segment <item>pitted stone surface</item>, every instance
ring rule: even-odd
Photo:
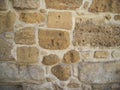
[[[7,6],[8,4],[8,0],[0,0],[0,10],[5,10],[9,7]]]

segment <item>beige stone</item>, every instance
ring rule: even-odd
[[[25,27],[27,28],[23,28],[23,29],[16,32],[15,33],[15,43],[18,44],[27,44],[28,45],[35,44],[35,28],[29,27]]]
[[[87,9],[89,4],[89,3],[90,2],[86,1],[83,6],[84,9]]]
[[[71,50],[69,51],[65,54],[63,58],[63,62],[69,64],[78,62],[80,59],[79,52],[75,50]]]
[[[5,13],[0,13],[0,34],[6,32],[12,32],[14,29],[14,25],[16,18],[16,17],[15,13],[10,11],[11,12]]]
[[[116,21],[120,21],[120,15],[115,15],[114,18]]]
[[[120,8],[119,10],[120,6],[120,0],[98,0],[100,1],[96,0],[93,0],[93,2],[89,9],[89,11],[94,12],[107,12],[120,13]]]
[[[68,29],[68,30],[72,29],[72,14],[69,12],[48,12],[48,25],[46,25],[50,28],[55,28]]]
[[[117,58],[120,59],[120,50],[116,50],[112,52],[112,56],[113,58]]]
[[[39,30],[39,34],[38,32],[39,36],[38,35],[39,39],[39,45],[44,48],[46,49],[55,50],[61,50],[65,49],[69,46],[70,42],[69,33],[64,31],[56,30]]]
[[[26,23],[35,24],[33,23],[40,24],[45,22],[45,16],[43,14],[35,12],[31,13],[21,13],[19,18],[21,22],[22,21]]]
[[[18,47],[17,50],[17,62],[20,64],[28,64],[37,63],[38,61],[39,52],[37,48],[35,47]]]
[[[68,80],[71,75],[70,67],[65,65],[59,64],[61,65],[57,65],[53,67],[52,68],[51,70],[52,72],[58,79],[63,81]]]
[[[69,9],[73,10],[80,7],[82,3],[83,0],[45,0],[47,8],[57,9],[64,10],[64,9],[69,10]]]
[[[40,5],[40,1],[38,0],[13,0],[13,6],[18,9],[37,9]]]
[[[91,59],[90,53],[92,52],[88,51],[84,51],[82,52],[81,53],[81,57],[83,61],[87,61]]]
[[[109,55],[108,51],[97,51],[94,53],[94,57],[99,59],[102,58],[106,59],[110,56]]]
[[[57,64],[60,60],[58,56],[53,54],[49,54],[51,55],[45,56],[44,55],[43,59],[42,63],[45,65],[52,65]]]
[[[0,10],[5,10],[9,7],[7,6],[8,4],[8,0],[0,0]]]

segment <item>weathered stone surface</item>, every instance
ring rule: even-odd
[[[35,44],[35,28],[27,27],[25,28],[23,28],[23,29],[16,32],[15,33],[15,43],[18,44],[27,44],[28,45]]]
[[[83,6],[84,9],[87,9],[89,5],[89,3],[90,2],[86,1]]]
[[[33,47],[18,47],[17,50],[17,62],[21,64],[21,63],[24,64],[28,64],[37,63],[38,62],[38,58],[39,52],[37,48]]]
[[[65,65],[59,64],[61,65],[57,65],[53,67],[52,68],[51,70],[52,72],[58,79],[63,81],[68,80],[71,75],[70,67]]]
[[[120,21],[120,15],[115,15],[114,18],[116,21]]]
[[[79,52],[75,50],[71,50],[69,51],[65,54],[63,58],[63,62],[69,64],[78,62],[80,59]]]
[[[94,12],[107,12],[120,13],[120,8],[119,10],[120,6],[120,0],[98,0],[100,1],[96,0],[93,0],[93,2],[89,9],[89,11]]]
[[[10,32],[14,30],[13,26],[14,28],[14,22],[15,24],[16,17],[15,13],[11,12],[7,12],[9,13],[0,13],[0,34],[6,32]]]
[[[42,63],[45,65],[52,65],[57,64],[60,60],[58,56],[53,54],[49,54],[51,55],[45,56],[44,55],[43,59]]]
[[[107,85],[93,85],[93,89],[96,90],[114,90],[110,87],[113,85],[109,85],[105,84]]]
[[[5,10],[9,7],[7,6],[8,4],[8,0],[0,0],[0,10]]]
[[[13,56],[11,55],[12,45],[11,43],[7,41],[3,38],[0,38],[0,45],[1,43],[0,48],[0,61],[3,61],[14,60]]]
[[[100,59],[100,58],[104,58],[105,59],[109,57],[109,52],[107,51],[95,51],[94,53],[94,57]]]
[[[63,10],[64,9],[68,10],[66,9],[72,9],[73,10],[80,7],[82,3],[82,0],[73,0],[75,1],[71,0],[45,0],[47,8],[58,9]]]
[[[91,22],[87,22],[87,21],[85,22],[77,21],[75,26],[74,35],[73,43],[74,45],[85,46],[89,45],[93,47],[113,47],[120,46],[120,29],[119,25],[110,25],[112,24],[106,25],[96,25]]]
[[[116,50],[112,52],[112,57],[114,58],[118,58],[119,60],[120,56],[120,50]]]
[[[20,87],[19,85],[17,86],[18,85],[14,86],[0,86],[0,90],[23,90],[21,85]]]
[[[45,20],[45,16],[43,14],[35,12],[31,13],[21,13],[20,15],[20,19],[19,17],[20,21],[22,21],[26,23],[34,24],[35,23],[40,24],[44,22]]]
[[[69,46],[70,42],[69,33],[64,31],[56,30],[39,30],[39,45],[44,48],[46,49],[55,50],[61,50],[65,49]]]
[[[72,29],[72,14],[69,12],[48,12],[48,27],[51,28],[55,28],[68,29],[68,30]]]
[[[81,53],[81,57],[82,61],[87,61],[91,59],[90,51],[86,51],[82,52],[79,53]]]
[[[40,5],[40,1],[38,0],[13,0],[13,6],[18,9],[35,9],[39,7]]]

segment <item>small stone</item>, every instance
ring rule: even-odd
[[[72,14],[69,12],[48,12],[48,27],[50,28],[54,28],[67,29],[69,30],[72,29]]]
[[[114,58],[118,58],[119,60],[120,56],[120,50],[116,50],[112,52],[112,57]]]
[[[108,58],[109,54],[107,51],[97,51],[94,53],[94,57],[97,58],[104,58],[104,59]]]
[[[115,15],[114,18],[116,21],[120,21],[120,15]]]
[[[81,52],[81,57],[83,61],[86,61],[91,59],[90,54],[90,52],[88,51],[83,51],[85,52]]]
[[[15,43],[18,44],[25,44],[30,45],[35,44],[35,28],[27,27],[28,28],[23,28],[23,29],[16,32],[15,33]]]
[[[87,9],[89,4],[89,3],[90,2],[86,1],[83,6],[84,9]]]
[[[52,66],[51,72],[60,80],[64,81],[68,80],[71,75],[70,67],[65,65],[64,65],[60,64],[62,65],[57,65],[53,67]]]
[[[71,50],[69,51],[65,54],[63,58],[63,62],[69,64],[78,62],[80,59],[79,52],[78,52],[74,50]]]
[[[5,10],[9,7],[7,6],[8,4],[8,0],[0,0],[0,10]]]
[[[42,63],[45,65],[52,65],[57,64],[60,60],[58,56],[53,54],[49,54],[51,55],[45,56],[44,55],[43,59]]]
[[[105,85],[101,84],[99,85],[93,85],[93,89],[96,90],[112,90],[111,87],[111,85],[107,84]]]

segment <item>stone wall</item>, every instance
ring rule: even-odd
[[[0,0],[0,90],[120,90],[120,0]]]

